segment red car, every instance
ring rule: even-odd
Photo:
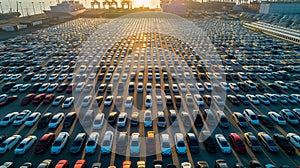
[[[68,160],[62,160],[58,161],[58,162],[55,166],[55,168],[68,168],[69,166]]]
[[[0,102],[0,106],[4,106],[18,99],[18,96],[17,95],[13,95],[13,96],[6,97],[8,98],[4,101]]]
[[[35,148],[35,154],[38,154],[43,152],[47,150],[48,147],[52,145],[52,141],[53,142],[55,138],[55,134],[53,133],[47,133],[49,134],[44,134],[39,140],[37,143],[36,147]]]
[[[238,134],[236,133],[230,133],[229,135],[229,139],[231,143],[235,150],[241,153],[245,153],[246,151],[246,149],[244,144],[242,140]]]
[[[87,166],[87,164],[85,160],[77,160],[74,166],[74,168],[86,168]]]
[[[132,168],[132,162],[130,161],[123,161],[122,166],[122,168]]]
[[[123,103],[123,97],[121,96],[117,96],[115,101],[114,102],[115,106],[121,106]]]
[[[26,105],[30,103],[36,95],[35,93],[30,93],[26,95],[21,102],[21,105]]]
[[[73,91],[75,87],[74,88],[75,84],[74,83],[70,83],[67,87],[66,89],[66,93],[72,93],[72,91]]]
[[[54,94],[47,94],[43,100],[43,104],[48,104],[54,100],[55,96]]]
[[[154,154],[154,153],[156,149],[155,136],[154,131],[148,131],[147,134],[146,142],[146,146],[147,152],[149,152]]]
[[[33,105],[37,105],[40,104],[45,97],[45,94],[43,93],[41,94],[39,94],[34,97],[32,101]]]

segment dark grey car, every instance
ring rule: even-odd
[[[86,137],[86,133],[78,133],[74,140],[70,149],[70,152],[73,154],[79,153],[83,147],[87,138]]]

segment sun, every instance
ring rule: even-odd
[[[150,3],[151,0],[133,0],[133,7],[139,7],[143,6],[146,7],[150,7],[151,4]]]

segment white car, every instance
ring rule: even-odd
[[[221,152],[225,154],[225,153],[228,154],[226,153],[231,153],[231,149],[229,144],[225,137],[221,134],[216,134],[215,137],[217,143],[219,148],[220,148]]]
[[[68,132],[60,132],[59,134],[52,144],[50,152],[52,154],[57,154],[61,153],[62,149],[64,148],[67,143],[69,136]]]
[[[112,149],[113,139],[114,139],[114,135],[112,131],[106,131],[104,135],[104,137],[101,143],[101,154],[110,154]]]
[[[3,154],[7,152],[15,146],[22,138],[20,135],[14,135],[8,138],[0,144],[0,154]]]
[[[203,106],[204,105],[204,101],[201,95],[200,94],[196,94],[195,93],[194,98],[198,106]]]
[[[151,83],[147,83],[146,86],[146,92],[148,93],[152,91],[152,84]]]
[[[86,107],[89,106],[92,100],[92,96],[90,95],[84,97],[82,102],[81,105],[82,107]]]
[[[146,110],[144,116],[144,127],[152,127],[152,114],[150,110]]]
[[[289,140],[291,144],[299,150],[300,148],[300,136],[294,133],[288,133],[286,136],[288,140]]]
[[[156,95],[156,101],[158,105],[164,104],[163,103],[162,96],[158,95]]]
[[[57,83],[54,83],[50,84],[50,85],[47,89],[48,94],[49,93],[53,93],[57,88],[59,84]]]
[[[58,74],[51,74],[49,77],[49,81],[53,81],[57,79],[58,78]]]
[[[274,83],[278,84],[281,88],[286,90],[287,88],[288,90],[288,86],[286,85],[287,84],[282,81],[275,81]]]
[[[39,119],[41,117],[41,113],[39,112],[35,112],[31,114],[25,122],[24,126],[25,125],[27,127],[33,126]]]
[[[182,93],[186,93],[187,92],[187,88],[185,84],[186,83],[179,83],[179,85],[178,85]]]
[[[32,85],[33,84],[24,84],[19,88],[19,92],[23,93],[24,92],[28,90]]]
[[[245,109],[243,113],[243,114],[248,122],[253,125],[256,126],[260,125],[259,124],[259,121],[257,115],[250,109]]]
[[[133,96],[128,96],[126,99],[125,104],[126,109],[127,108],[131,108],[133,103]]]
[[[220,82],[221,87],[226,91],[230,91],[229,85],[225,82]]]
[[[300,121],[300,108],[294,108],[292,111],[299,121]]]
[[[151,108],[152,106],[152,99],[151,95],[147,95],[145,99],[145,104],[146,108]]]
[[[46,80],[47,76],[47,74],[41,74],[39,80],[39,81],[43,81]]]
[[[13,125],[16,126],[18,126],[24,123],[31,114],[32,112],[29,110],[23,110],[23,111],[19,113],[15,120],[13,121]]]
[[[222,106],[225,104],[221,97],[218,95],[214,95],[212,96],[214,101],[215,101],[217,105]]]
[[[52,106],[58,106],[64,101],[65,97],[64,95],[59,95],[61,96],[57,96],[54,100],[52,104]]]
[[[286,125],[286,120],[279,114],[275,112],[270,111],[272,112],[268,112],[268,116],[279,125]]]
[[[296,126],[300,123],[299,122],[295,115],[294,114],[290,109],[282,109],[279,113],[280,115],[284,117],[286,121],[290,123],[291,125]]]
[[[211,92],[213,90],[212,85],[210,82],[206,82],[204,83],[204,87],[207,91]]]
[[[251,103],[255,105],[261,104],[260,103],[260,102],[255,95],[247,94],[246,95],[246,96]]]
[[[38,91],[39,92],[45,92],[48,88],[50,85],[50,83],[46,83],[42,84]]]
[[[168,134],[161,134],[160,139],[160,143],[162,154],[162,155],[167,156],[171,155],[171,148],[169,136]]]
[[[98,113],[95,118],[93,124],[93,129],[101,129],[103,125],[104,120],[105,118],[103,117],[105,117],[104,113]]]
[[[240,90],[236,83],[229,83],[229,86],[231,90],[235,91],[239,91]]]
[[[196,83],[196,87],[199,92],[204,92],[204,88],[202,83]]]
[[[104,102],[104,106],[110,106],[111,105],[113,100],[113,96],[112,95],[108,95],[110,96],[107,96]]]
[[[15,120],[19,113],[20,112],[13,112],[9,113],[6,115],[4,117],[0,122],[0,126],[7,126]]]
[[[194,104],[193,98],[191,94],[186,94],[185,99],[188,106],[193,106]]]
[[[64,81],[68,76],[68,74],[60,74],[58,78],[58,81]]]
[[[65,116],[64,113],[58,113],[54,115],[51,119],[48,125],[48,128],[51,129],[56,129],[62,121],[63,120]]]
[[[187,162],[183,162],[182,164],[181,162],[181,168],[192,168],[192,167],[191,163]]]
[[[264,95],[260,94],[257,94],[255,95],[259,101],[266,105],[270,105],[271,103],[269,99]]]
[[[10,92],[14,93],[18,91],[23,85],[24,84],[17,84],[13,86],[10,90]]]
[[[141,82],[139,82],[137,86],[137,92],[141,93],[142,91],[143,93],[143,83]]]
[[[75,88],[76,93],[77,92],[81,92],[83,89],[85,85],[85,82],[81,82],[77,84]]]
[[[178,85],[176,84],[172,84],[172,90],[174,93],[178,93],[179,92]]]
[[[186,146],[184,142],[184,138],[182,133],[175,133],[174,137],[174,141],[176,149],[176,152],[179,154],[186,154]]]
[[[118,127],[125,127],[126,126],[127,118],[127,113],[125,112],[121,112],[118,117],[117,123]]]
[[[70,97],[66,98],[62,105],[62,108],[69,108],[73,103],[75,98],[73,97]]]
[[[25,152],[29,150],[37,140],[37,137],[35,136],[29,136],[27,137],[21,141],[15,149],[14,152],[15,155],[21,155],[25,154]]]
[[[130,143],[130,153],[133,154],[138,154],[140,151],[140,143],[139,138],[140,134],[138,133],[132,133]]]
[[[86,153],[89,154],[95,153],[98,143],[99,139],[99,133],[97,132],[92,132],[89,137],[86,144],[85,149]]]
[[[31,79],[31,81],[35,81],[39,80],[40,76],[40,74],[35,74]]]

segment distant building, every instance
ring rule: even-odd
[[[172,13],[178,15],[183,16],[185,15],[187,10],[187,6],[180,0],[175,0],[172,2],[167,4],[163,4],[162,6],[163,12]]]
[[[300,14],[300,2],[262,2],[260,8],[259,13],[266,14]]]

